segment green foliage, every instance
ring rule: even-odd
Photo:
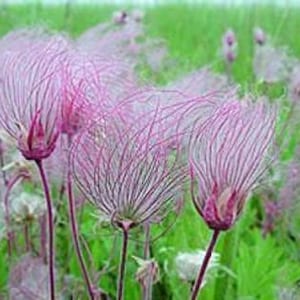
[[[276,43],[289,46],[293,54],[300,57],[300,43],[297,36],[300,25],[300,8],[280,8],[273,6],[225,7],[208,5],[194,6],[180,4],[150,7],[146,11],[146,26],[150,35],[165,38],[174,64],[162,73],[151,77],[146,70],[142,70],[142,78],[153,80],[161,84],[182,74],[205,65],[211,65],[214,70],[224,72],[224,67],[219,55],[220,39],[224,31],[230,26],[236,32],[239,44],[238,58],[233,67],[233,77],[242,87],[244,91],[253,90],[261,96],[266,88],[254,82],[252,68],[253,45],[252,40],[252,30],[254,26],[260,26],[273,37]],[[220,272],[217,277],[210,280],[204,288],[201,300],[221,300],[226,289],[226,300],[248,300],[252,299],[269,300],[276,299],[276,287],[293,287],[300,278],[299,258],[299,243],[277,234],[263,238],[259,227],[261,219],[261,208],[258,203],[259,198],[252,201],[232,232],[222,234],[215,250],[221,254],[221,264],[231,270],[235,276],[230,276],[225,272]],[[170,299],[177,300],[188,299],[191,286],[179,279],[174,266],[175,257],[180,252],[187,252],[205,248],[211,233],[195,211],[187,194],[185,198],[186,205],[182,214],[167,233],[152,244],[152,253],[158,262],[161,270],[161,280],[154,287],[154,299]],[[66,21],[66,7],[62,6],[45,7],[40,4],[5,6],[1,7],[0,33],[4,34],[13,29],[37,24],[47,26],[55,30],[67,30],[75,37],[88,28],[111,18],[111,13],[119,7],[111,6],[71,6],[69,17]],[[82,237],[88,244],[93,258],[92,263],[86,250],[85,254],[89,268],[94,275],[96,271],[102,270],[98,284],[111,295],[115,295],[121,237],[120,232],[115,236],[110,229],[97,226],[97,219],[92,216],[94,209],[88,206],[79,218]],[[72,246],[69,228],[67,221],[67,208],[62,207],[63,217],[56,229],[57,261],[60,268],[71,273],[80,279],[80,270]],[[129,251],[125,292],[126,299],[140,299],[140,289],[134,277],[137,267],[132,256],[142,256],[142,235],[138,232],[133,234]],[[0,243],[0,290],[5,290],[8,274],[7,254],[5,242]],[[290,142],[282,154],[282,160],[289,160],[293,155],[295,147],[298,142],[299,128],[295,128],[291,135]],[[269,87],[267,93],[275,102],[286,101],[284,87],[279,85]],[[286,103],[279,119],[282,127],[287,117],[289,104]],[[152,231],[153,238],[162,233],[163,227],[158,225]],[[25,190],[32,191],[33,187],[29,184]],[[287,234],[286,227],[281,233]],[[295,228],[300,229],[300,224]]]
[[[247,240],[242,240],[239,245],[238,254],[235,260],[234,271],[237,275],[236,285],[238,298],[253,296],[256,299],[275,299],[275,286],[276,278],[279,276],[283,261],[283,255],[282,250],[276,245],[276,241],[271,237],[263,238],[260,231],[256,230],[252,232],[251,239]]]

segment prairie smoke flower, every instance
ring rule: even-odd
[[[234,31],[232,29],[228,29],[225,33],[222,40],[223,40],[223,44],[225,44],[229,46],[233,46],[236,42],[236,37]]]
[[[182,280],[192,283],[196,280],[198,272],[199,269],[203,262],[205,255],[206,252],[203,250],[199,250],[193,253],[180,253],[176,256],[175,261],[176,268],[179,276]],[[208,265],[208,271],[211,269],[218,267],[219,263],[219,254],[214,252]],[[206,280],[204,278],[203,284],[201,287],[205,284]]]
[[[263,45],[259,45],[255,47],[255,51],[253,63],[253,69],[257,80],[262,81],[266,83],[274,83],[286,80],[288,77],[293,61],[288,54],[287,49],[282,47],[280,48],[276,48],[269,43]]]
[[[229,64],[233,63],[236,59],[237,55],[237,46],[231,46],[223,45],[223,55],[225,62]]]
[[[191,189],[192,199],[197,210],[209,227],[214,231],[192,291],[191,299],[195,300],[201,287],[208,264],[220,232],[230,229],[234,225],[242,210],[248,195],[264,172],[266,168],[264,161],[274,138],[274,126],[275,118],[274,113],[261,104],[253,105],[232,100],[221,105],[219,111],[204,124],[196,128],[190,146],[190,159]],[[198,183],[198,195],[194,194],[193,183],[195,179]]]
[[[66,153],[70,150],[71,144],[76,134],[83,130],[99,111],[102,114],[114,106],[115,99],[109,90],[108,77],[114,77],[107,74],[112,73],[109,62],[103,62],[100,60],[94,61],[90,60],[84,55],[75,52],[70,54],[70,60],[64,73],[64,83],[62,105],[62,134],[67,136],[67,140]],[[94,291],[83,256],[80,245],[77,221],[76,218],[76,205],[74,201],[70,166],[66,163],[66,178],[65,182],[68,198],[68,202],[70,225],[76,253],[87,287],[90,298],[94,299],[95,295]],[[117,83],[117,76],[114,82]]]
[[[112,19],[114,23],[119,25],[121,24],[125,24],[128,18],[128,13],[125,11],[117,11],[113,13]]]
[[[152,138],[156,136],[152,131],[155,125],[154,119],[148,118],[148,122],[140,127],[133,123],[127,124],[118,122],[110,116],[108,120],[99,121],[85,132],[75,138],[72,148],[70,161],[75,181],[78,187],[99,210],[116,224],[121,226],[123,221],[130,221],[133,226],[137,226],[153,220],[172,203],[186,175],[185,168],[176,158],[173,163],[169,163],[169,156],[163,146],[163,138],[156,144]]]
[[[274,126],[275,118],[274,113],[270,111],[263,105],[252,105],[248,103],[239,103],[236,101],[232,101],[223,105],[214,117],[209,120],[205,126],[205,130],[201,129],[200,133],[195,132],[195,137],[190,146],[190,159],[191,177],[198,182],[198,195],[193,195],[193,200],[197,210],[211,229],[218,230],[228,230],[236,221],[242,210],[249,192],[254,188],[258,180],[265,170],[266,166],[264,162],[267,156],[268,150],[274,138]]]
[[[106,99],[106,103],[110,103],[114,97],[118,98],[126,95],[130,89],[134,88],[138,85],[135,70],[135,62],[128,58],[126,49],[121,49],[117,44],[118,38],[112,38],[113,41],[107,40],[120,33],[107,33],[106,35],[98,37],[96,28],[82,35],[76,42],[78,50],[69,52],[68,63],[66,69],[66,80],[71,79],[68,84],[69,88],[76,87],[81,93],[81,97],[84,96],[86,101],[96,103],[97,101]],[[84,101],[79,99],[80,103]],[[125,45],[128,42],[124,41]],[[124,40],[127,38],[123,36]]]
[[[128,61],[135,66],[137,62],[136,54],[139,53],[139,44],[136,40],[144,35],[144,30],[141,22],[137,22],[129,18],[125,18],[126,22],[120,26],[116,26],[110,23],[101,23],[83,33],[76,41],[77,47],[82,51],[98,56],[109,58],[115,58]]]
[[[256,27],[256,29],[255,27],[253,31],[254,39],[255,43],[261,46],[265,44],[267,39],[265,32],[260,27]]]
[[[27,160],[41,160],[50,156],[54,149],[59,133],[59,121],[58,117],[60,94],[58,73],[62,63],[66,46],[64,41],[59,38],[53,38],[50,42],[31,47],[22,52],[8,52],[1,57],[0,85],[1,83],[0,102],[0,121],[2,126],[17,142],[18,148]]]
[[[274,189],[274,186],[270,187],[271,195],[264,195],[265,201],[264,211],[265,213],[263,224],[263,234],[265,235],[274,231],[274,230],[278,224],[278,221],[287,221],[293,219],[293,215],[299,213],[297,202],[299,198],[299,191],[300,193],[299,185],[300,165],[297,159],[297,152],[295,159],[289,162],[286,167],[286,170],[282,171],[281,175],[281,179],[284,178],[284,182],[280,189]]]
[[[54,248],[54,229],[53,212],[49,186],[42,162],[51,155],[54,150],[60,133],[61,85],[61,69],[65,61],[68,48],[68,43],[64,38],[58,37],[54,37],[46,41],[35,44],[23,51],[16,51],[6,52],[0,59],[0,82],[1,86],[0,91],[0,122],[4,129],[16,140],[18,148],[26,159],[35,161],[38,167],[45,195],[47,206],[49,253],[49,263],[50,299],[55,299]],[[46,232],[46,218],[43,218],[42,227],[42,231]],[[44,240],[40,247],[45,247]]]
[[[90,78],[92,74],[87,71],[86,61],[81,55],[72,53],[73,54],[69,54],[68,61],[62,73],[62,77],[63,85],[62,89],[61,114],[61,133],[71,137],[76,134],[79,130],[85,126],[93,112],[91,105],[87,99],[87,95],[90,91],[86,78]]]
[[[225,60],[225,62],[230,64],[236,59],[237,51],[237,41],[234,32],[230,29],[226,31],[222,39],[222,48],[223,56]]]
[[[93,204],[117,226],[123,231],[123,241],[119,271],[117,300],[123,299],[123,286],[128,245],[128,233],[131,228],[145,224],[155,223],[157,218],[161,219],[169,212],[169,208],[172,204],[186,177],[185,167],[176,157],[170,158],[169,151],[165,150],[162,139],[155,143],[155,136],[152,131],[156,122],[163,121],[158,116],[159,111],[154,111],[151,119],[148,114],[141,117],[149,119],[142,127],[134,121],[126,123],[114,115],[105,116],[74,139],[70,157],[70,162],[74,179],[78,187]]]
[[[121,101],[120,99],[126,98],[127,90],[131,88],[132,84],[126,77],[128,72],[124,64],[117,61],[112,61],[106,58],[105,60],[99,56],[88,57],[86,53],[75,51],[70,51],[67,64],[63,74],[63,88],[61,117],[62,129],[62,141],[66,135],[67,144],[64,148],[66,155],[70,149],[71,144],[74,138],[80,131],[85,129],[92,120],[99,115],[103,115],[115,110],[117,111]],[[64,182],[68,198],[69,216],[74,246],[86,284],[90,298],[96,298],[95,289],[92,285],[80,246],[78,227],[76,219],[76,211],[75,202],[73,195],[72,181],[70,171],[70,166],[64,163],[65,168],[64,173],[67,175]],[[119,115],[125,115],[126,109],[122,108]]]

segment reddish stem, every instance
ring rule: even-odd
[[[23,173],[19,173],[13,177],[7,184],[5,193],[4,198],[5,214],[5,218],[7,230],[7,234],[8,252],[9,256],[13,255],[12,254],[12,247],[14,235],[12,230],[10,228],[10,224],[9,199],[9,195],[11,191],[14,186],[20,179],[24,177],[24,175]]]
[[[47,217],[45,213],[44,215],[40,217],[39,221],[40,225],[40,256],[44,261],[45,264],[47,264]]]
[[[128,224],[122,224],[123,238],[123,240],[121,252],[121,257],[119,269],[118,280],[117,299],[118,300],[123,300],[124,296],[124,284],[126,268],[127,255],[128,247],[128,238],[129,226],[126,225]]]
[[[196,300],[199,292],[199,290],[203,281],[205,273],[214,248],[216,244],[220,231],[218,230],[214,230],[209,246],[207,250],[201,267],[200,268],[198,275],[192,290],[191,300]]]
[[[53,215],[52,204],[49,187],[44,169],[42,163],[42,161],[38,160],[37,159],[36,163],[38,167],[40,174],[44,191],[47,206],[48,228],[48,243],[49,247],[48,258],[49,273],[50,293],[50,298],[51,300],[55,300],[55,284],[54,263],[55,259],[54,246],[54,222]]]

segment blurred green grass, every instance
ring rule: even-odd
[[[210,4],[194,6],[183,4],[146,7],[146,23],[149,35],[165,38],[168,44],[171,55],[180,61],[180,68],[178,68],[181,72],[199,67],[205,64],[213,64],[217,70],[223,70],[219,58],[220,38],[226,29],[231,28],[235,31],[238,39],[238,58],[233,70],[235,80],[244,84],[248,81],[252,82],[252,57],[253,51],[252,34],[254,26],[260,26],[269,34],[276,43],[287,45],[295,56],[300,56],[300,44],[297,35],[297,28],[300,28],[300,9],[296,7],[256,6],[214,6]],[[1,6],[0,35],[5,33],[12,29],[30,25],[45,25],[55,30],[65,30],[76,36],[86,29],[110,18],[113,11],[120,9],[131,9],[131,6],[121,7],[110,5],[92,6],[82,5],[70,6],[70,17],[66,22],[66,6],[44,6],[40,4],[30,5]]]
[[[219,53],[221,36],[229,26],[236,32],[238,41],[238,57],[233,69],[233,78],[246,89],[253,83],[252,63],[253,49],[252,31],[255,26],[260,26],[271,36],[275,43],[287,45],[293,55],[300,57],[300,41],[298,37],[300,25],[300,9],[270,6],[228,7],[206,5],[194,6],[177,4],[145,8],[146,14],[145,22],[149,35],[166,39],[171,56],[177,60],[177,69],[163,75],[165,81],[178,75],[208,64],[215,70],[222,72],[223,68]],[[228,294],[224,294],[218,279],[211,280],[203,290],[202,300],[222,300],[219,295],[223,295],[225,300],[242,299],[272,299],[275,294],[275,288],[284,269],[291,278],[284,284],[291,285],[300,277],[299,270],[290,268],[294,262],[287,246],[281,247],[287,241],[281,237],[272,237],[265,241],[257,231],[257,207],[252,202],[230,235],[222,235],[217,248],[218,252],[223,252],[223,262],[231,263],[232,258],[225,254],[232,251],[235,263],[229,266],[238,278],[228,277]],[[210,233],[195,211],[186,195],[186,204],[183,214],[168,233],[153,245],[153,253],[161,267],[161,280],[154,290],[154,299],[187,299],[190,287],[182,283],[176,274],[174,267],[174,258],[178,252],[191,251],[201,248],[205,249]],[[111,18],[112,12],[121,8],[113,6],[71,6],[69,18],[66,22],[66,12],[64,6],[45,7],[40,4],[33,5],[1,6],[0,34],[4,34],[11,30],[26,26],[44,25],[58,31],[65,30],[75,37],[88,28]],[[84,236],[89,242],[98,267],[103,266],[100,260],[106,260],[110,253],[113,237],[104,237],[101,229],[91,234],[89,230],[93,223],[88,210],[83,219],[82,227]],[[131,255],[138,255],[139,244],[134,242],[129,256],[128,275],[126,286],[126,299],[139,299],[139,289],[133,277],[136,267]],[[114,269],[101,280],[101,287],[111,292],[115,291],[114,283],[118,256],[118,252],[114,258]],[[269,284],[263,285],[262,290],[257,289],[254,297],[251,281],[261,277]],[[79,277],[80,273],[74,256],[70,262],[70,270]],[[64,245],[65,234],[57,237],[57,256]],[[258,253],[263,253],[263,257],[258,257],[254,267],[252,264],[251,247]],[[1,268],[1,287],[5,288],[6,268]],[[266,273],[270,267],[274,268],[270,278]],[[5,264],[3,256],[0,255],[1,266]],[[280,87],[278,94],[285,92]],[[154,229],[154,234],[162,229]],[[263,268],[264,261],[269,263]],[[298,251],[296,246],[292,251]],[[63,257],[59,260],[63,263]],[[121,7],[125,9],[132,7]],[[244,264],[240,257],[244,259]]]

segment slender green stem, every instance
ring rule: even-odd
[[[47,180],[45,172],[41,161],[37,160],[39,161],[36,161],[40,174],[43,186],[47,207],[48,229],[48,260],[49,272],[50,294],[50,298],[51,300],[55,300],[55,284],[54,263],[55,259],[54,246],[54,223],[52,205],[49,186]]]
[[[144,227],[145,234],[144,249],[144,259],[146,260],[150,258],[150,224],[145,224]]]
[[[207,250],[201,267],[200,268],[198,275],[192,290],[191,300],[196,300],[199,292],[199,290],[204,279],[205,272],[207,268],[209,261],[213,252],[213,250],[216,244],[220,231],[216,230],[214,230],[209,246]]]
[[[30,233],[30,227],[29,222],[25,222],[24,226],[23,230],[24,228],[24,234],[25,246],[26,252],[30,252],[31,250]]]

